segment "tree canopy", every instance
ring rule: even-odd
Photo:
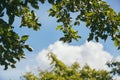
[[[116,47],[117,46],[119,50],[120,46],[120,13],[116,13],[107,3],[101,0],[55,0],[57,1],[53,0],[54,1],[47,0],[52,4],[52,8],[48,11],[51,13],[49,15],[57,18],[57,22],[62,22],[62,25],[57,26],[57,30],[58,29],[62,31],[63,31],[64,35],[65,36],[59,39],[62,40],[65,42],[71,42],[72,39],[74,39],[76,40],[82,36],[78,35],[78,31],[75,31],[73,27],[73,26],[80,25],[80,22],[84,22],[86,23],[86,27],[90,29],[91,31],[90,30],[88,41],[95,39],[98,43],[99,39],[101,39],[106,40],[109,35],[114,42]],[[73,13],[78,13],[77,17],[76,17],[74,22],[72,21],[73,19],[74,18],[70,15]]]
[[[88,36],[88,41],[95,39],[98,43],[99,39],[107,40],[108,36],[114,41],[115,46],[119,49],[120,49],[120,13],[116,13],[105,1],[99,0],[1,0],[0,3],[0,65],[6,66],[5,67],[5,71],[10,65],[13,68],[15,68],[15,63],[20,60],[20,59],[25,57],[24,49],[26,49],[30,51],[32,51],[32,48],[28,45],[26,43],[27,38],[28,40],[28,35],[26,35],[20,36],[16,31],[15,33],[14,28],[13,24],[15,20],[16,17],[18,17],[21,21],[20,25],[18,27],[23,28],[21,27],[26,27],[31,28],[34,30],[39,30],[41,25],[38,21],[38,19],[36,15],[34,10],[36,9],[38,10],[39,9],[39,5],[43,4],[48,3],[52,5],[49,10],[49,16],[55,17],[56,18],[58,23],[63,23],[55,28],[58,30],[61,30],[64,34],[64,36],[59,39],[65,42],[71,42],[74,38],[74,40],[78,40],[82,36],[78,35],[78,31],[74,30],[74,26],[79,25],[80,25],[80,22],[84,22],[86,23],[86,27],[90,29],[89,38]],[[72,13],[76,13],[78,14],[75,19],[75,21],[72,20],[74,19],[71,15]],[[8,21],[5,20],[4,17],[8,17]]]
[[[51,68],[48,72],[47,70],[45,71],[39,71],[39,75],[37,76],[32,73],[33,72],[29,72],[24,75],[23,74],[23,78],[22,76],[21,79],[30,80],[115,80],[114,75],[117,74],[118,74],[118,76],[120,75],[119,72],[120,70],[116,70],[115,72],[115,69],[119,69],[117,67],[120,67],[117,62],[115,62],[109,63],[109,67],[111,68],[111,71],[103,70],[98,70],[90,68],[88,65],[86,65],[82,67],[80,67],[80,65],[76,62],[74,63],[70,66],[65,65],[62,61],[57,58],[53,53],[49,53],[49,57],[51,61],[52,59],[51,64]],[[115,67],[117,68],[113,67],[113,66],[117,66]],[[116,63],[117,63],[117,65],[115,65]],[[114,72],[113,70],[114,68]]]
[[[24,50],[25,49],[30,50],[28,51],[32,51],[32,48],[28,45],[25,43],[28,38],[28,35],[19,36],[19,34],[18,33],[14,31],[14,27],[16,26],[11,25],[14,23],[15,17],[19,17],[21,19],[21,23],[19,27],[25,26],[26,27],[31,28],[35,30],[38,30],[39,29],[41,24],[39,22],[38,24],[38,19],[35,14],[33,10],[30,9],[31,6],[34,7],[32,8],[38,9],[38,0],[1,0],[0,3],[0,65],[6,66],[4,67],[5,71],[10,65],[13,68],[15,68],[15,64],[17,60],[19,61],[20,59],[25,57]],[[5,17],[7,16],[8,20],[9,21],[5,21],[4,18]],[[31,5],[30,7],[29,4]]]

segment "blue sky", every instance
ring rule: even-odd
[[[100,44],[94,43],[87,43],[86,40],[87,39],[89,30],[88,29],[83,26],[85,26],[84,23],[81,23],[81,26],[76,28],[79,30],[79,33],[82,37],[83,38],[78,41],[80,42],[73,41],[72,43],[68,44],[64,44],[64,43],[57,42],[62,35],[63,35],[62,32],[58,31],[55,30],[55,28],[58,24],[57,22],[56,24],[56,19],[51,17],[48,17],[48,13],[47,10],[49,9],[49,5],[48,4],[46,5],[41,5],[39,11],[36,11],[38,16],[39,16],[39,20],[42,24],[42,26],[40,30],[38,31],[34,31],[30,29],[25,28],[19,29],[20,28],[15,28],[15,31],[19,33],[20,35],[27,34],[30,36],[28,41],[26,42],[33,47],[34,51],[32,52],[25,51],[26,55],[26,59],[24,59],[17,63],[16,66],[17,67],[16,69],[12,69],[10,68],[6,71],[3,70],[3,67],[0,67],[0,80],[7,80],[11,79],[15,80],[19,80],[20,76],[24,74],[25,72],[30,71],[30,67],[33,70],[40,65],[38,61],[38,60],[42,60],[35,57],[40,56],[39,58],[43,58],[41,57],[43,53],[43,52],[47,52],[49,48],[50,49],[54,49],[49,47],[53,46],[51,47],[57,46],[59,45],[63,47],[62,49],[64,49],[63,45],[65,46],[67,45],[68,49],[72,47],[75,47],[75,49],[73,51],[75,50],[77,53],[76,47],[79,47],[81,48],[81,46],[89,49],[94,51],[90,51],[92,52],[96,51],[97,48],[91,48],[85,46],[88,45],[92,45],[94,47],[94,44],[96,44],[98,48],[99,46],[101,50],[100,52],[103,54],[107,54],[107,57],[111,58],[110,57],[110,56],[114,57],[119,56],[120,52],[120,50],[117,50],[112,41],[109,38],[105,43],[104,41],[100,41]],[[117,12],[119,12],[120,10],[120,5],[119,7],[120,0],[106,0],[108,4],[110,4],[113,9]],[[15,23],[13,24],[16,26],[18,26],[20,21],[18,20],[20,19],[16,19]],[[58,52],[60,51],[55,51],[60,49],[58,48],[55,50],[52,51]],[[84,52],[86,51],[82,50],[80,50]],[[64,54],[60,54],[63,55],[64,57]],[[71,55],[73,55],[72,52]],[[87,58],[84,59],[87,60]],[[102,57],[101,54],[100,56]],[[66,52],[68,52],[67,50]],[[81,56],[80,54],[79,56]],[[103,59],[105,59],[104,57]],[[92,62],[91,64],[93,64]],[[102,63],[101,65],[103,65]]]

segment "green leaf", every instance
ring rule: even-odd
[[[40,9],[39,8],[38,4],[32,4],[30,5],[36,9]]]
[[[104,40],[106,41],[106,40],[108,36],[109,35],[103,35]]]
[[[62,26],[60,25],[56,27],[56,30],[61,30],[62,28]]]
[[[27,50],[32,51],[33,51],[32,47],[31,47],[28,45],[24,45]]]
[[[92,12],[90,12],[86,14],[88,17],[92,16],[96,13]]]
[[[38,0],[43,4],[45,1],[46,0]]]
[[[4,70],[7,70],[8,69],[8,65],[6,63],[5,66]]]
[[[15,65],[11,65],[12,68],[16,68]]]
[[[14,21],[15,15],[9,15],[9,24],[12,25]]]
[[[97,35],[95,38],[96,42],[100,41],[99,40]]]
[[[23,35],[25,36],[22,36],[21,40],[24,41],[26,41],[27,40],[29,36],[27,35]]]
[[[51,4],[54,4],[54,0],[49,0],[47,1]]]
[[[117,46],[119,45],[119,41],[118,40],[114,40],[114,45]]]
[[[92,40],[93,40],[94,34],[92,33],[90,33],[89,36],[88,40],[87,38],[88,42]]]
[[[4,12],[2,13],[0,13],[0,17],[3,17],[4,16]]]
[[[73,24],[76,26],[76,25],[80,25],[80,23],[81,22],[77,21]]]
[[[14,64],[17,62],[13,59],[9,59],[10,62]]]

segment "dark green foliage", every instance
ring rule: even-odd
[[[18,60],[19,62],[21,58],[25,58],[24,48],[25,49],[26,49],[30,51],[32,51],[32,49],[29,45],[25,45],[27,44],[25,43],[28,38],[28,35],[23,35],[21,38],[14,30],[13,31],[14,27],[12,24],[14,23],[15,17],[19,17],[21,20],[21,24],[18,25],[22,25],[20,27],[24,26],[30,28],[35,29],[33,30],[38,30],[42,24],[38,23],[38,19],[35,14],[33,10],[30,9],[31,6],[34,8],[37,9],[39,9],[38,2],[38,0],[1,0],[0,3],[0,65],[5,66],[4,70],[8,69],[8,66],[12,66],[10,67],[15,68],[15,65]],[[8,21],[5,21],[4,18],[6,16],[8,16]],[[29,4],[31,5],[30,7]]]
[[[88,41],[95,39],[98,43],[99,39],[101,39],[105,40],[110,36],[114,43],[117,48],[120,49],[120,13],[116,13],[105,1],[101,0],[48,0],[48,3],[52,5],[52,8],[49,9],[49,16],[51,16],[57,18],[57,22],[62,24],[57,27],[57,30],[61,30],[64,34],[64,36],[59,39],[65,42],[70,42],[74,39],[75,40],[77,40],[82,37],[79,35],[77,30],[75,30],[73,26],[80,25],[80,22],[84,22],[86,23],[86,27],[90,29],[89,38],[88,36]],[[5,69],[7,69],[9,65],[10,66],[14,68],[15,63],[25,56],[24,49],[26,49],[30,51],[32,51],[31,47],[28,45],[26,45],[26,41],[28,38],[28,36],[24,35],[22,37],[13,30],[15,26],[13,26],[15,19],[17,16],[20,20],[21,18],[21,23],[19,27],[26,27],[30,28],[34,30],[39,30],[41,25],[38,21],[38,19],[35,14],[34,10],[39,8],[40,3],[44,4],[46,0],[0,0],[0,49],[0,65],[6,66],[5,67]],[[77,14],[75,19],[70,15],[74,13]],[[8,21],[6,21],[5,22],[4,17],[8,17]]]
[[[111,69],[110,73],[113,75],[120,75],[120,61],[110,61],[112,62],[108,62],[107,64]]]
[[[57,18],[57,22],[62,22],[62,24],[60,30],[64,33],[64,37],[60,38],[60,40],[63,40],[65,42],[71,42],[73,38],[74,39],[76,40],[81,37],[78,34],[73,28],[73,26],[80,25],[80,22],[84,22],[86,23],[86,27],[90,29],[90,33],[88,39],[88,41],[95,39],[98,43],[99,39],[101,39],[106,40],[109,35],[114,42],[116,47],[117,46],[119,50],[120,46],[120,13],[117,14],[105,1],[99,0],[53,0],[55,1],[51,2],[55,4],[52,4],[52,8],[49,10],[50,16],[55,17]],[[74,20],[72,16],[71,15],[72,13],[76,13],[78,14],[74,22],[71,20]],[[69,29],[73,29],[73,30],[72,31]],[[72,24],[73,23],[75,24]]]
[[[17,33],[16,33],[12,30],[11,26],[1,19],[0,22],[0,65],[4,65],[5,67],[5,69],[7,69],[9,65],[10,66],[13,68],[15,63],[18,62],[15,60],[18,60],[19,62],[20,58],[24,58],[25,54],[24,56],[24,51],[23,50],[25,45],[24,44],[27,39],[25,40],[26,39],[23,40],[19,37]]]

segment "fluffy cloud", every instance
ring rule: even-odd
[[[106,52],[103,48],[103,45],[99,43],[91,42],[86,42],[85,44],[78,46],[74,46],[58,41],[56,42],[55,43],[48,46],[48,48],[43,50],[38,53],[37,58],[38,64],[39,62],[40,69],[45,70],[45,69],[49,69],[50,67],[50,59],[49,61],[47,55],[50,51],[53,52],[58,58],[58,59],[62,60],[65,64],[70,65],[76,61],[82,66],[83,66],[87,63],[89,65],[93,68],[98,69],[107,69],[109,68],[105,65],[108,60],[109,62],[112,58],[113,57],[109,54],[111,53]]]

